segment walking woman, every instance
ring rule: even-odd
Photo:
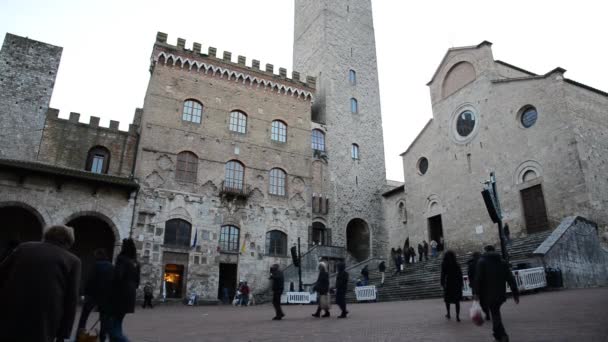
[[[445,253],[441,267],[441,285],[444,291],[444,300],[447,313],[446,318],[450,319],[450,304],[455,304],[456,310],[456,320],[460,323],[459,313],[460,315],[460,301],[462,297],[463,281],[463,276],[459,265],[457,262],[455,253],[450,250]]]
[[[124,342],[129,341],[123,334],[122,326],[124,317],[128,313],[134,313],[136,294],[136,289],[138,288],[140,279],[140,267],[137,261],[136,249],[133,239],[123,239],[121,250],[116,260],[114,271],[114,276],[112,286],[111,309],[111,321],[110,340],[113,342]]]
[[[319,273],[317,281],[314,289],[318,294],[318,305],[317,310],[312,316],[314,317],[330,317],[329,306],[330,306],[329,293],[329,274],[325,263],[321,262],[319,265]],[[321,309],[326,312],[321,316],[320,315]]]

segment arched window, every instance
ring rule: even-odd
[[[226,225],[221,227],[220,235],[219,244],[221,251],[238,252],[239,248],[239,235],[240,231],[238,227],[231,225]]]
[[[271,139],[274,141],[285,143],[287,138],[287,125],[283,122],[279,120],[276,120],[272,122],[271,131]]]
[[[182,120],[191,122],[196,123],[201,123],[203,107],[201,103],[195,100],[185,100],[183,107],[183,113]]]
[[[277,230],[273,230],[266,233],[266,255],[275,256],[287,256],[287,234]]]
[[[358,102],[355,98],[351,98],[350,101],[351,109],[351,113],[358,113]]]
[[[328,242],[327,230],[324,224],[320,222],[313,222],[312,229],[312,241],[313,245],[327,245],[329,241]]]
[[[356,72],[354,70],[350,69],[349,72],[349,83],[354,86],[355,84],[356,86]]]
[[[269,190],[270,194],[281,196],[286,196],[286,173],[282,169],[276,168],[270,169],[270,176],[269,178],[270,182],[270,186]]]
[[[359,160],[359,146],[356,144],[352,144],[351,149],[351,158],[354,160]]]
[[[178,219],[167,220],[165,225],[164,244],[172,246],[190,247],[191,229],[191,224],[183,219]]]
[[[233,111],[230,113],[229,128],[230,130],[234,132],[245,134],[246,133],[247,125],[247,115],[240,111]]]
[[[198,158],[193,152],[186,151],[180,152],[177,156],[177,161],[175,177],[177,181],[190,182],[194,184],[197,180]]]
[[[244,166],[238,161],[232,160],[227,163],[225,167],[225,179],[224,188],[232,190],[243,190],[244,176]]]
[[[97,146],[90,149],[88,153],[85,169],[93,173],[106,174],[108,171],[110,159],[110,153],[108,149],[102,146]]]
[[[325,135],[322,131],[317,129],[313,129],[312,132],[312,149],[316,151],[325,151]]]

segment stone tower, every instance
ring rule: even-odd
[[[325,131],[325,152],[318,159],[323,161],[322,191],[328,200],[328,209],[322,218],[331,231],[332,245],[345,246],[353,257],[360,261],[372,256],[381,255],[385,249],[385,238],[381,200],[381,194],[386,182],[379,88],[371,0],[295,0],[294,60],[293,68],[307,75],[317,76],[317,90],[312,111],[313,128]]]
[[[62,53],[62,48],[7,33],[0,54],[0,158],[35,160],[38,152],[45,120],[45,115],[48,109]]]

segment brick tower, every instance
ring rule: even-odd
[[[49,105],[62,52],[62,48],[7,33],[0,54],[0,158],[6,158],[32,160],[36,159],[42,135],[47,110]]]
[[[386,182],[379,88],[371,0],[295,0],[294,60],[293,67],[308,75],[317,76],[317,90],[312,111],[313,128],[325,132],[325,144],[323,153],[314,153],[319,157],[315,162],[324,170],[320,188],[314,189],[316,196],[328,198],[327,210],[315,216],[331,230],[332,245],[345,246],[352,256],[358,261],[383,254],[385,239],[381,201],[381,193]],[[315,138],[313,133],[313,150]]]

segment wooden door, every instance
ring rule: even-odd
[[[522,201],[527,231],[529,234],[549,229],[549,225],[545,203],[541,185],[537,185],[526,189],[521,190]]]

